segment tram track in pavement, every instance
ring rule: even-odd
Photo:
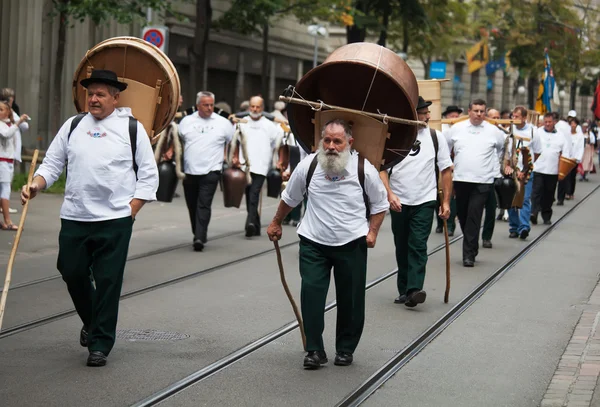
[[[544,230],[539,235],[483,281],[464,297],[451,309],[409,344],[402,349],[391,359],[365,381],[348,394],[338,403],[335,407],[355,407],[360,405],[364,402],[405,366],[408,362],[416,356],[474,303],[499,280],[504,276],[518,263],[523,259],[534,249],[571,214],[581,205],[589,199],[600,187],[596,185],[594,189],[572,207],[562,216]]]
[[[190,273],[153,284],[121,294],[120,301],[126,299],[169,286],[213,272],[222,269],[274,252],[275,248],[270,248],[265,250],[219,264],[194,272]],[[68,317],[76,314],[76,310],[72,307],[71,309],[63,311],[31,321],[6,328],[0,331],[0,340],[10,336],[42,326]],[[298,244],[300,239],[281,245],[279,249],[284,249]],[[238,233],[232,233],[231,235],[240,234]],[[163,249],[162,253],[166,252]]]
[[[128,257],[127,262],[138,260],[173,251],[192,246],[190,242],[186,242],[160,248],[149,251],[136,254]],[[9,291],[11,291],[30,286],[56,280],[61,278],[61,274],[55,274],[50,276],[28,281],[9,287]],[[230,237],[244,234],[244,231],[235,231],[223,233],[206,241],[211,242]],[[0,291],[4,288],[0,287]]]
[[[497,281],[547,237],[549,233],[556,229],[568,215],[574,212],[578,207],[589,199],[600,187],[598,185],[580,201],[571,208],[551,225],[544,230],[508,261],[480,283],[451,309],[409,344],[401,350],[380,369],[336,404],[336,407],[358,406],[363,402],[405,365],[478,299]],[[271,332],[222,358],[188,375],[167,387],[132,405],[132,407],[148,407],[158,405],[164,401],[221,372],[273,342],[298,328],[298,323],[293,321],[276,330]],[[397,268],[367,283],[366,290],[373,288],[382,282],[397,274]],[[446,244],[441,244],[428,253],[428,257],[444,249]],[[329,312],[336,307],[335,299],[326,305],[325,312]],[[462,239],[462,234],[450,240],[450,245]]]
[[[283,336],[298,328],[298,321],[293,321],[273,331],[220,359],[194,372],[160,391],[137,403],[133,404],[133,407],[147,407],[154,406],[169,398],[206,379],[225,369]],[[397,268],[396,268],[368,282],[365,289],[368,290],[376,286],[397,274]],[[433,255],[445,249],[445,242],[433,248],[428,254],[428,257]],[[325,313],[335,309],[337,305],[336,299],[326,304]],[[449,244],[451,245],[462,239],[462,235],[450,239]]]

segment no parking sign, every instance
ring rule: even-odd
[[[167,47],[168,43],[168,28],[165,26],[148,26],[143,28],[141,37],[146,41],[154,45],[166,54],[168,49]]]

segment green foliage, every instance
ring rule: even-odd
[[[146,15],[146,8],[149,7],[156,11],[168,11],[173,13],[172,5],[177,0],[52,0],[54,8],[52,15],[58,15],[63,14],[69,22],[79,21],[82,22],[87,18],[97,24],[111,19],[123,24],[131,23],[135,18],[144,19]]]
[[[64,194],[65,190],[66,182],[66,177],[64,172],[51,187],[41,192],[45,193],[60,194]],[[20,192],[22,188],[27,182],[28,174],[26,173],[15,173],[13,179],[11,186],[13,191]]]

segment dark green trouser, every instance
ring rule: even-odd
[[[284,221],[288,222],[293,221],[299,221],[301,217],[302,213],[302,203],[299,204],[299,205],[292,209],[292,211],[288,214],[284,220]]]
[[[453,196],[450,201],[450,216],[448,220],[447,221],[448,231],[450,232],[454,232],[456,228],[456,220],[457,212],[456,201],[454,197],[455,196]],[[438,216],[436,211],[437,224],[437,228],[443,229],[443,224],[442,219]]]
[[[390,211],[392,222],[392,229],[394,237],[396,258],[398,267],[397,282],[398,291],[400,295],[405,294],[417,290],[422,290],[425,278],[427,259],[427,242],[431,231],[433,220],[433,214],[437,205],[436,201],[430,201],[417,206],[402,205],[402,212]]]
[[[495,192],[493,184],[485,205],[485,214],[484,218],[482,236],[482,240],[491,240],[493,235],[496,219],[497,202]]]
[[[367,254],[366,238],[364,236],[342,246],[325,246],[302,237],[300,239],[300,272],[302,280],[301,289],[301,306],[307,345],[306,350],[311,351],[324,350],[322,334],[324,329],[324,311],[332,267],[335,281],[337,306],[336,341],[336,352],[346,352],[353,353],[359,342],[363,330],[365,314],[365,297]]]
[[[132,231],[133,219],[129,217],[111,220],[96,222],[83,222],[61,219],[61,230],[59,236],[59,252],[57,266],[66,284],[76,309],[83,323],[88,329],[88,350],[99,351],[108,355],[114,344],[115,340],[119,301],[125,264]]]

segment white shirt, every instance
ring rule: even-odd
[[[29,128],[29,125],[26,120],[19,125],[19,131],[15,136],[15,152],[14,159],[20,162],[22,161],[22,155],[21,157],[22,149],[22,133],[26,132]],[[13,116],[15,123],[19,121],[20,117],[13,111]]]
[[[205,119],[200,117],[198,113],[194,113],[183,118],[179,125],[179,133],[184,145],[184,173],[194,175],[205,175],[213,171],[221,171],[224,158],[224,149],[227,143],[231,141],[233,134],[233,129],[230,122],[223,117],[213,112],[209,118]]]
[[[17,135],[20,139],[20,134],[19,127],[9,122],[7,123],[1,120],[0,121],[0,157],[10,159],[15,159],[15,153],[17,141]]]
[[[547,133],[543,127],[536,130],[532,141],[530,145],[533,154],[541,154],[534,163],[534,172],[550,175],[554,175],[558,174],[559,158],[562,152],[569,145],[561,133],[557,131],[556,133]]]
[[[247,117],[247,123],[241,123],[239,124],[246,141],[247,152],[250,163],[250,172],[260,175],[266,176],[272,163],[273,153],[277,139],[283,136],[283,129],[277,124],[262,116],[259,120],[254,120],[250,117]],[[245,163],[241,152],[239,155],[241,165]]]
[[[123,218],[131,215],[130,201],[134,198],[150,201],[155,200],[158,186],[158,171],[148,136],[142,124],[138,121],[137,132],[137,141],[135,161],[138,166],[137,179],[133,169],[133,160],[129,132],[129,117],[131,113],[130,108],[117,108],[111,115],[101,120],[96,119],[90,114],[86,114],[67,140],[73,118],[68,119],[63,125],[47,150],[45,158],[36,173],[44,178],[49,188],[62,173],[66,160],[68,173],[64,200],[60,213],[61,219],[92,222]]]
[[[494,178],[498,176],[498,165],[494,162],[498,161],[499,157],[502,153],[504,145],[504,133],[491,124],[484,121],[480,126],[474,126],[469,119],[453,125],[447,135],[448,146],[450,151],[454,150],[454,181],[489,184],[493,182]]]
[[[363,195],[363,191],[358,180],[358,154],[352,153],[343,175],[336,177],[329,177],[318,163],[315,169],[308,190],[308,201],[306,211],[298,229],[298,234],[317,243],[330,246],[341,246],[368,234],[369,227]],[[386,211],[389,207],[386,190],[375,167],[365,159],[364,166],[365,179],[364,181],[365,191],[369,199],[371,215]],[[291,207],[295,207],[303,201],[306,190],[306,178],[310,165],[317,153],[313,153],[307,156],[296,168],[292,174],[286,188],[282,194],[282,200]]]
[[[571,155],[569,158],[575,159],[579,164],[583,158],[585,147],[585,138],[582,132],[576,130],[576,134],[570,133],[571,143]]]
[[[571,149],[572,143],[570,135],[571,131],[570,125],[564,120],[561,120],[556,123],[555,128],[560,132],[567,143],[566,149],[562,152],[562,156],[567,158],[571,158]]]
[[[419,205],[426,202],[435,201],[437,197],[437,180],[435,174],[435,149],[429,127],[419,129],[416,140],[420,141],[420,150],[418,154],[414,155],[410,154],[392,168],[389,182],[392,192],[399,197],[402,204],[411,205]],[[437,164],[440,172],[452,166],[447,143],[445,138],[440,132],[435,131],[438,142]]]
[[[513,124],[513,135],[515,136],[517,148],[529,148],[533,137],[533,133],[535,129],[530,123],[526,123],[520,130],[516,125]],[[523,171],[523,156],[521,151],[517,156],[517,168],[521,171]],[[509,155],[512,150],[512,139],[510,139],[508,145]]]

